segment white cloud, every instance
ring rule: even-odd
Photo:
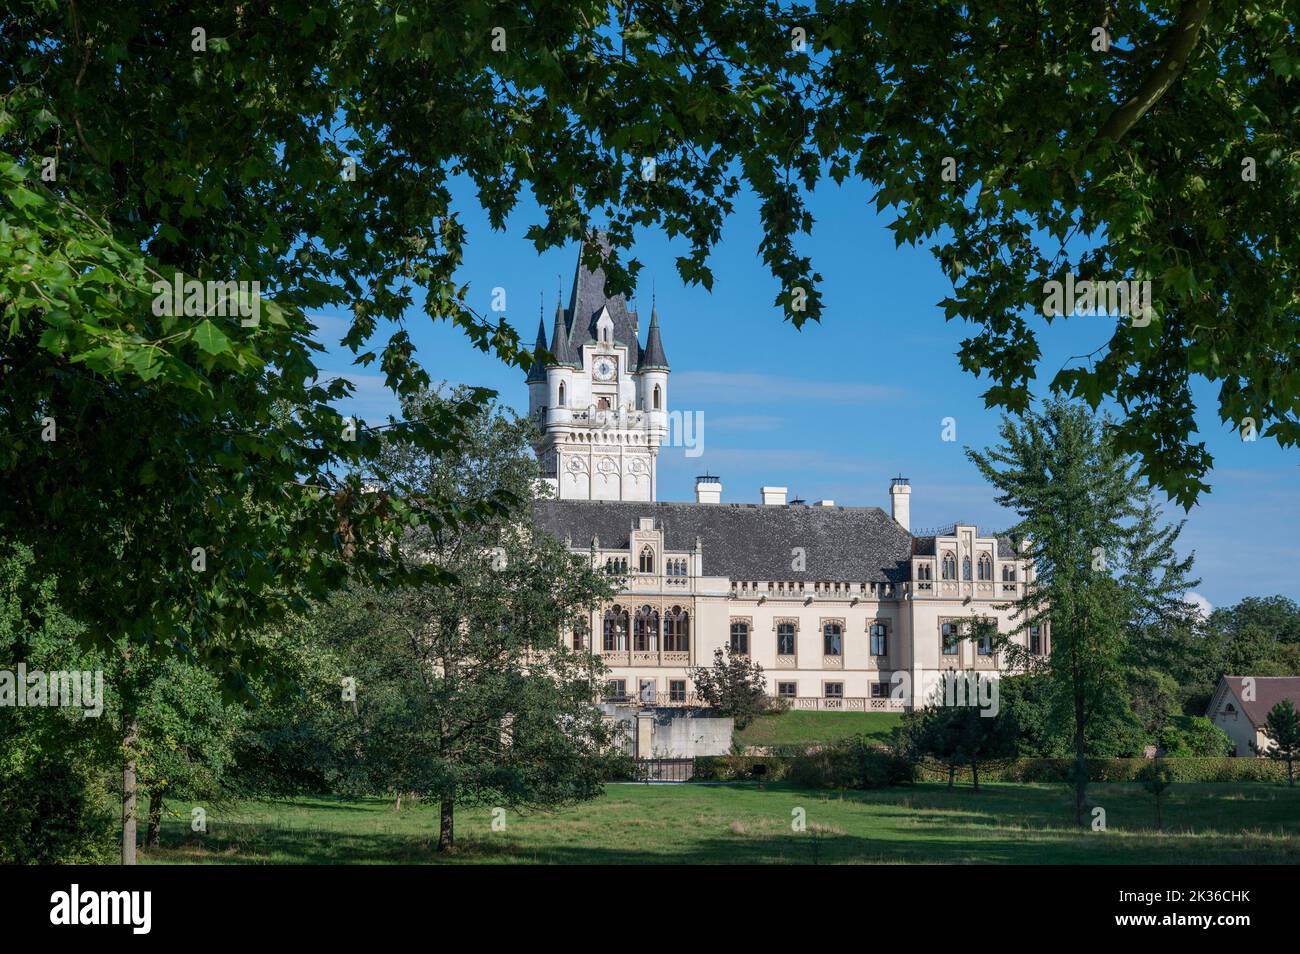
[[[1184,601],[1196,609],[1201,617],[1208,617],[1213,610],[1212,604],[1203,596],[1193,591],[1188,591],[1184,597]]]

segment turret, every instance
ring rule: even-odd
[[[652,305],[652,311],[646,345],[640,356],[639,372],[641,384],[642,407],[646,413],[651,430],[658,434],[661,443],[666,436],[668,428],[668,382],[669,368],[662,344],[656,306]]]

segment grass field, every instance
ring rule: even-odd
[[[742,731],[735,733],[736,741],[747,746],[793,745],[817,742],[823,743],[854,735],[865,735],[885,742],[891,730],[901,722],[901,713],[885,712],[825,712],[791,711],[779,715],[759,717]]]
[[[1101,784],[1092,787],[1092,801],[1106,809],[1106,832],[1080,832],[1069,826],[1070,798],[1063,786],[992,783],[978,793],[931,784],[879,791],[826,794],[777,785],[749,785],[611,785],[599,800],[552,813],[508,814],[505,832],[492,832],[489,808],[462,809],[456,815],[458,850],[448,859],[437,856],[432,840],[437,824],[436,805],[406,802],[400,812],[387,802],[316,798],[208,806],[209,833],[200,837],[189,832],[187,805],[168,806],[178,814],[164,823],[164,848],[142,853],[148,863],[429,863],[442,862],[547,863],[825,863],[867,862],[1259,864],[1300,862],[1300,789],[1264,783],[1176,785],[1165,807],[1165,833],[1154,831],[1152,801],[1137,785]],[[792,810],[806,811],[807,831],[792,832]]]

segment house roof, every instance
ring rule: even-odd
[[[901,582],[910,578],[911,536],[879,508],[781,505],[559,500],[535,501],[534,514],[540,527],[558,539],[568,538],[574,547],[585,548],[598,536],[601,548],[625,549],[640,518],[653,516],[656,528],[663,530],[666,550],[691,552],[698,537],[703,549],[703,575],[742,580],[824,582]],[[791,569],[798,560],[797,548],[803,548],[803,570]]]
[[[1267,721],[1269,712],[1279,702],[1288,698],[1300,708],[1300,677],[1249,677],[1254,679],[1255,689],[1254,698],[1251,702],[1244,699],[1243,681],[1248,677],[1224,675],[1221,680],[1220,687],[1231,691],[1239,706],[1256,728],[1263,726]],[[1212,712],[1220,692],[1215,691],[1215,698],[1210,702]]]

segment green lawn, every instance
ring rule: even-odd
[[[742,731],[735,733],[734,739],[747,746],[789,745],[831,741],[854,735],[865,735],[885,741],[891,730],[901,722],[901,713],[887,712],[825,712],[791,711],[778,715],[759,717]]]
[[[1092,787],[1093,802],[1106,809],[1107,832],[1080,832],[1069,827],[1070,797],[1062,785],[992,784],[978,794],[962,788],[950,793],[940,783],[844,795],[752,784],[611,785],[599,800],[553,813],[509,814],[505,832],[492,832],[490,808],[465,809],[456,815],[459,850],[448,860],[435,855],[432,838],[437,826],[436,805],[405,803],[400,813],[390,803],[309,798],[208,807],[209,833],[198,837],[189,832],[187,805],[168,806],[178,814],[164,822],[164,848],[142,854],[152,863],[417,863],[442,861],[512,863],[757,863],[806,862],[1147,863],[1300,863],[1300,789],[1263,783],[1177,785],[1165,809],[1166,833],[1154,832],[1151,799],[1137,785],[1101,784]],[[807,831],[791,831],[792,810],[806,811]]]

